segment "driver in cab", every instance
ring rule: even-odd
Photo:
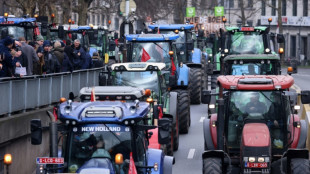
[[[246,104],[245,109],[246,113],[250,114],[251,113],[259,113],[263,114],[266,113],[266,105],[262,102],[259,101],[260,94],[258,93],[253,93],[250,97],[250,102]]]

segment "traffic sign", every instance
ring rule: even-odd
[[[187,7],[186,10],[186,17],[195,17],[195,7]]]
[[[129,13],[137,11],[136,10],[136,2],[135,4],[134,0],[129,0]],[[122,1],[120,5],[120,11],[122,12],[123,16],[126,16],[126,0],[122,0]]]
[[[216,17],[219,16],[224,16],[224,7],[222,6],[219,6],[215,7],[214,11],[215,9],[215,13],[214,13]]]

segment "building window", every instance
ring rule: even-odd
[[[308,0],[303,0],[303,16],[308,16]]]
[[[272,0],[272,7],[273,5],[272,12],[272,16],[276,16],[276,8],[273,7],[276,7],[276,0]]]
[[[261,15],[264,16],[266,15],[266,2],[263,0],[261,2]]]
[[[251,8],[253,7],[253,0],[248,0],[248,7]]]
[[[105,18],[103,14],[102,16],[102,20],[101,18],[102,24],[103,25],[105,25]]]
[[[286,16],[286,9],[287,7],[286,0],[282,0],[282,16]]]
[[[293,16],[297,16],[297,0],[293,0],[292,5],[293,3]]]
[[[224,6],[224,0],[220,0],[220,5],[223,6]]]
[[[290,54],[292,58],[296,58],[296,36],[291,36],[291,40],[290,44],[291,42],[290,46],[291,44],[291,50],[290,48],[291,53],[292,54]]]
[[[95,25],[95,15],[93,13],[92,18],[92,24]]]
[[[101,16],[97,15],[97,21],[96,25],[100,25],[100,17]]]
[[[229,0],[229,8],[234,8],[234,0]]]

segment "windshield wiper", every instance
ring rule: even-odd
[[[154,42],[153,43],[160,48],[167,53],[168,53],[166,50],[161,47],[158,43]]]

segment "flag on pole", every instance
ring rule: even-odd
[[[147,61],[151,58],[150,55],[146,52],[144,48],[143,48],[142,52],[143,51],[142,53],[141,62],[146,62]]]
[[[95,93],[94,88],[93,86],[91,93],[91,100],[90,101],[92,102],[96,101]]]
[[[173,57],[171,57],[171,75],[175,75],[176,67],[173,61]]]
[[[137,172],[135,164],[133,159],[132,152],[130,152],[130,160],[128,174],[137,174]]]

